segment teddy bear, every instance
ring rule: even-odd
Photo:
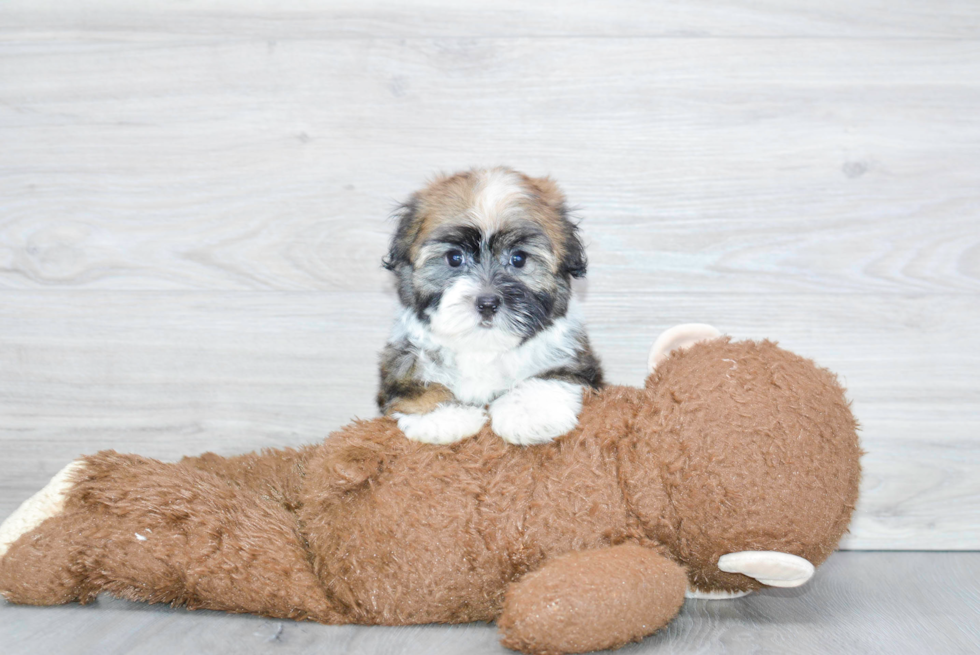
[[[618,647],[657,631],[677,614],[686,597],[731,598],[767,586],[792,586],[804,583],[845,534],[858,496],[861,452],[851,408],[834,374],[768,341],[733,341],[706,325],[688,325],[669,330],[654,345],[644,388],[613,386],[586,395],[577,428],[551,443],[524,447],[507,444],[487,427],[476,436],[445,446],[407,440],[390,417],[354,421],[319,444],[224,457],[209,453],[172,463],[107,451],[75,460],[0,526],[0,592],[9,602],[42,605],[90,601],[103,592],[134,600],[320,622],[394,625],[496,621],[503,645],[526,653],[559,654]]]

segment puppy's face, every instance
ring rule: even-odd
[[[400,301],[437,335],[482,346],[512,347],[529,338],[565,314],[571,293],[570,278],[584,275],[586,267],[584,251],[576,229],[566,216],[564,198],[552,180],[531,178],[508,168],[473,170],[439,179],[417,193],[404,205],[385,265],[397,275]]]

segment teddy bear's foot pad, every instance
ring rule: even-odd
[[[64,506],[66,495],[73,483],[73,474],[85,464],[80,459],[69,464],[53,477],[46,486],[24,502],[0,526],[0,559],[4,556],[12,544],[21,536],[37,527],[46,519],[59,514]]]
[[[794,587],[802,585],[810,579],[814,573],[815,569],[812,563],[805,559],[788,553],[773,551],[743,551],[727,554],[719,558],[718,569],[731,573],[740,573],[753,578],[766,585],[774,587]]]

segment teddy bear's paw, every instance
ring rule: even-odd
[[[46,519],[60,514],[63,509],[68,491],[74,483],[73,475],[85,466],[83,460],[77,460],[70,463],[52,478],[46,486],[24,502],[0,526],[0,559],[4,556],[10,547],[19,537],[36,528]]]
[[[481,430],[487,419],[487,414],[483,408],[452,403],[445,403],[437,406],[433,411],[423,414],[411,414],[393,413],[401,430],[409,439],[432,444],[449,444],[474,435]]]
[[[663,332],[657,339],[651,349],[648,360],[648,372],[652,373],[659,364],[674,350],[683,350],[701,341],[711,340],[721,336],[720,331],[708,324],[691,323],[678,325]]]
[[[582,406],[582,385],[556,380],[546,380],[533,378],[520,383],[510,391],[493,402],[489,408],[493,431],[509,443],[523,445],[546,443],[574,429]]]
[[[813,576],[815,569],[812,563],[805,559],[788,553],[773,551],[743,551],[724,555],[718,560],[718,569],[731,573],[740,573],[753,578],[766,585],[774,587],[794,587],[802,585]]]

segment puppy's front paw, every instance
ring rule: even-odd
[[[492,403],[489,407],[493,430],[507,442],[519,445],[527,445],[545,443],[572,430],[577,425],[577,418],[582,406],[582,385],[555,380],[530,379],[519,384],[512,390]]]
[[[483,408],[451,403],[437,405],[433,411],[423,414],[411,414],[393,413],[392,416],[397,419],[399,427],[409,439],[432,444],[449,444],[474,435],[483,427],[488,417]]]

